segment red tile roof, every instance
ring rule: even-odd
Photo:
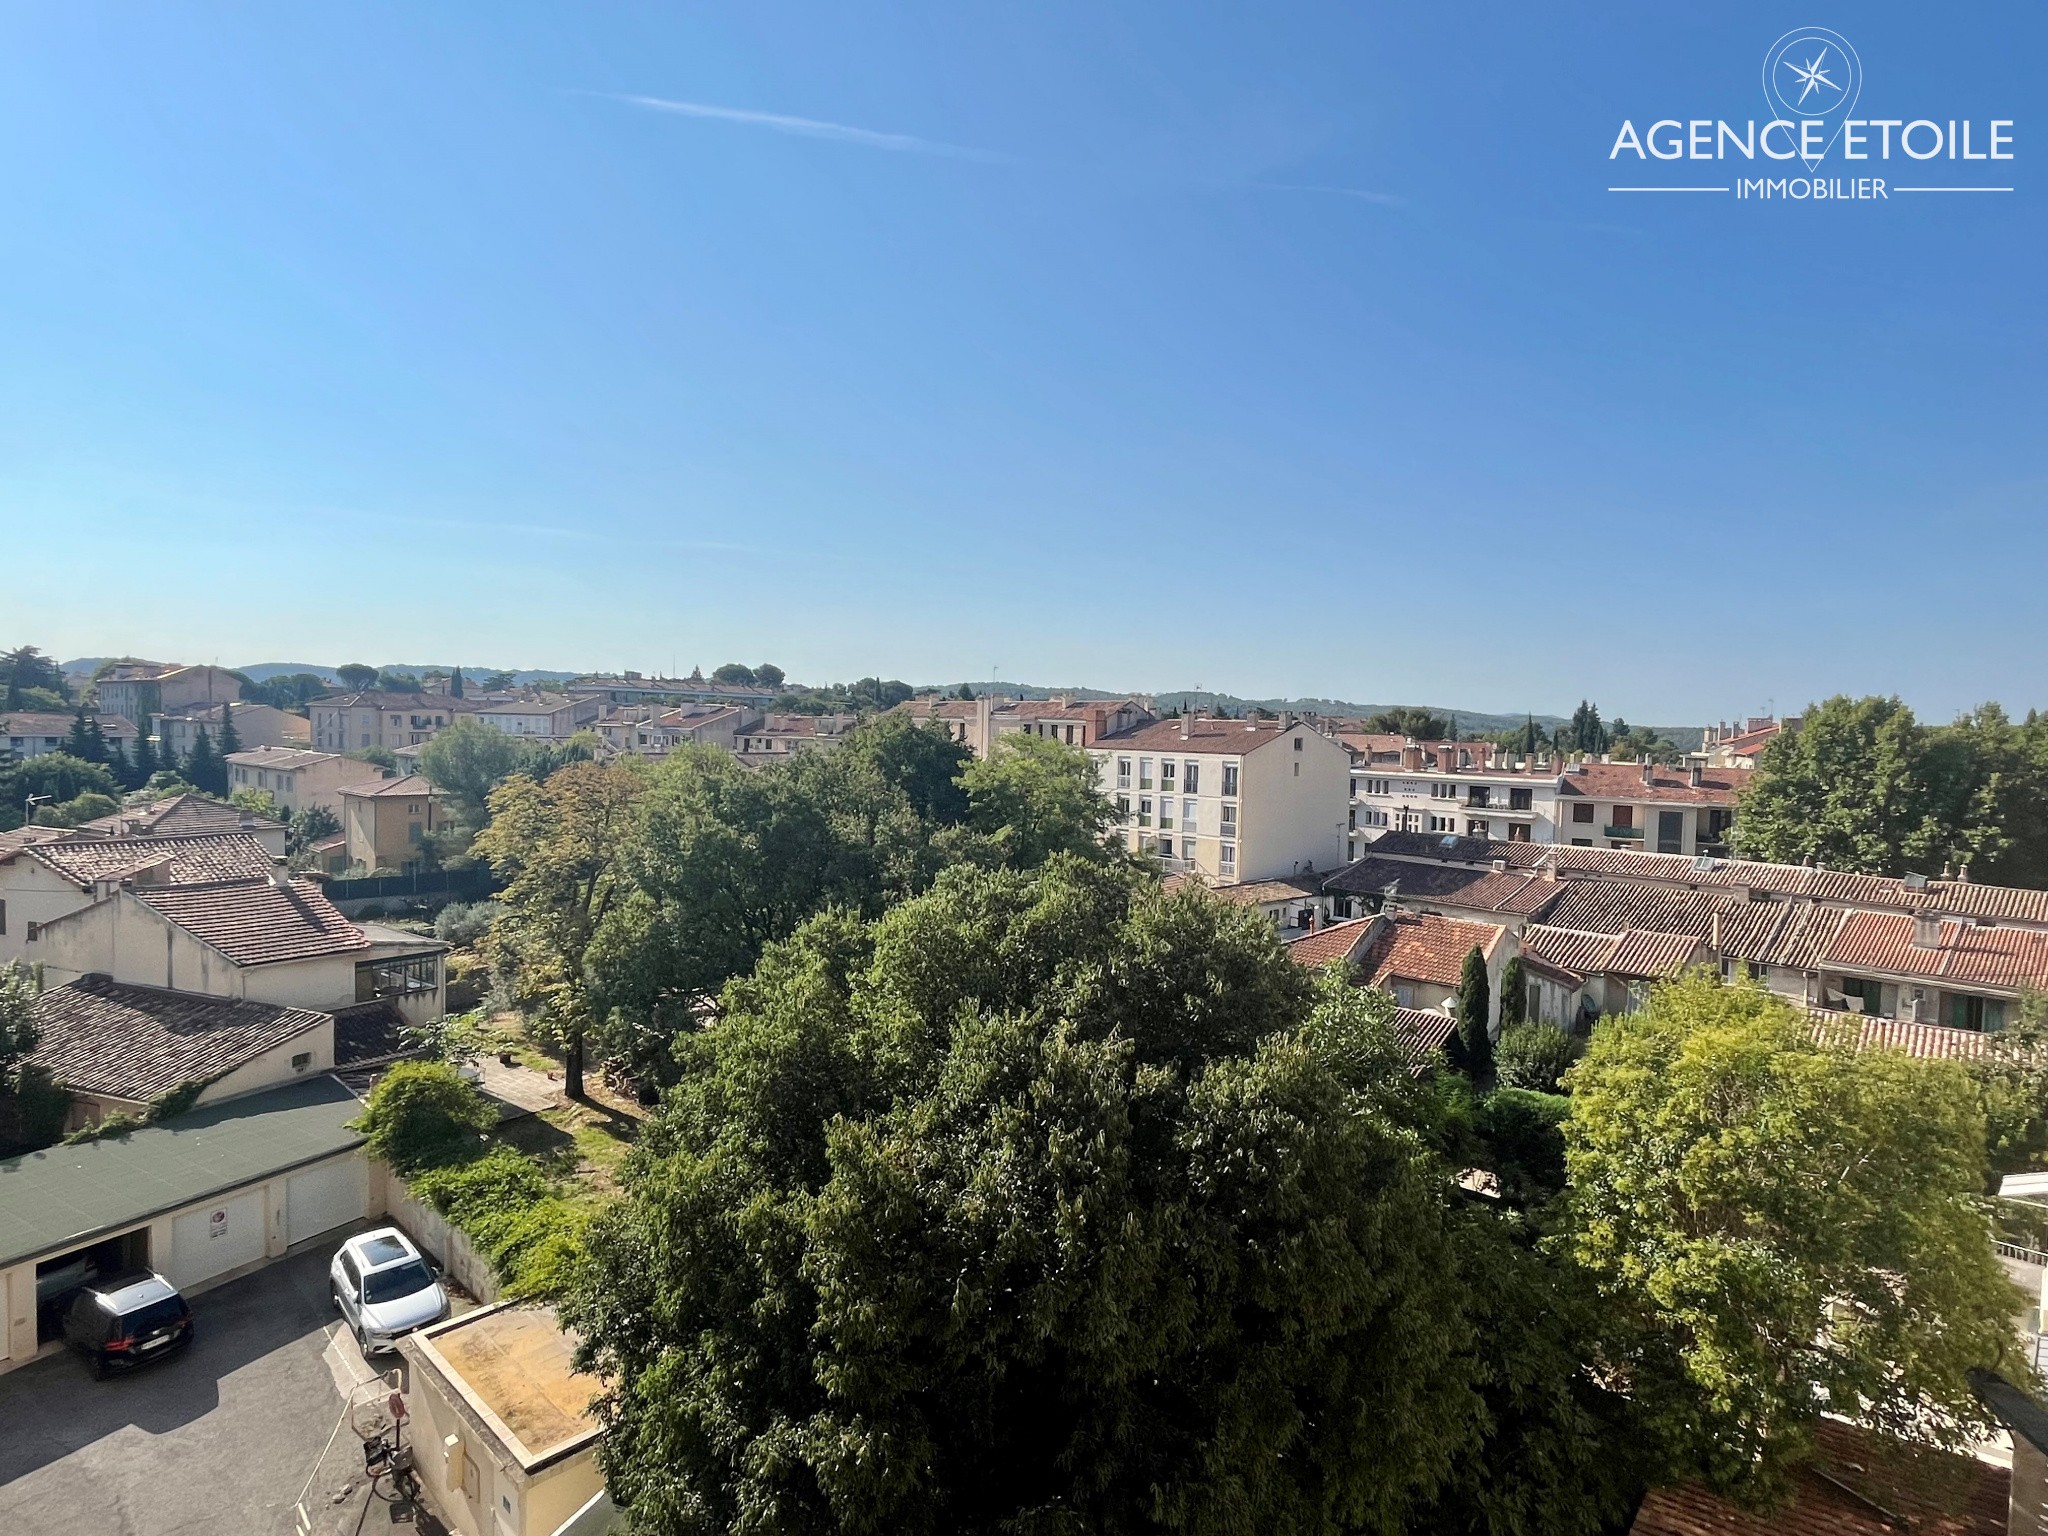
[[[34,1004],[34,1019],[42,1037],[31,1061],[49,1070],[61,1087],[144,1104],[191,1081],[211,1082],[284,1042],[330,1023],[328,1014],[305,1009],[117,983],[94,975],[44,993]]]
[[[1303,966],[1318,966],[1332,960],[1352,960],[1359,947],[1369,935],[1374,919],[1363,918],[1337,922],[1320,929],[1305,933],[1287,943],[1287,952],[1290,959]]]
[[[1822,963],[1830,968],[1871,971],[2004,990],[2048,987],[2048,933],[2006,928],[1983,928],[1956,920],[1939,923],[1937,946],[1925,949],[1913,943],[1916,919],[1901,914],[1860,912],[1850,914],[1822,955]]]
[[[29,856],[82,887],[154,869],[160,883],[181,884],[267,877],[275,866],[272,858],[255,837],[240,832],[186,837],[88,838],[40,844],[27,851]]]
[[[1460,982],[1464,959],[1476,945],[1489,959],[1507,930],[1494,924],[1475,923],[1429,914],[1403,913],[1385,913],[1370,921],[1383,925],[1358,962],[1367,984],[1381,986],[1393,980],[1416,981],[1456,987]]]
[[[1104,750],[1152,750],[1164,753],[1235,754],[1250,752],[1284,736],[1289,729],[1274,721],[1219,720],[1202,717],[1156,720],[1097,738],[1094,747]],[[1182,736],[1183,725],[1189,730],[1187,740]]]
[[[1393,1013],[1395,1033],[1419,1072],[1427,1067],[1433,1054],[1443,1048],[1455,1028],[1456,1022],[1452,1015],[1441,1010],[1425,1010],[1395,1006]]]
[[[409,774],[401,777],[385,779],[373,779],[339,786],[337,791],[340,795],[352,798],[427,798],[440,795],[440,791],[423,775]]]
[[[1583,976],[1610,975],[1631,979],[1660,980],[1675,976],[1700,953],[1701,941],[1691,934],[1630,929],[1616,935],[1581,931],[1534,923],[1524,930],[1521,938],[1523,953],[1541,963]]]
[[[1559,795],[1568,798],[1732,805],[1738,792],[1745,786],[1753,770],[1732,767],[1704,769],[1701,785],[1691,785],[1686,769],[1653,765],[1649,784],[1644,782],[1642,765],[1627,763],[1590,763],[1564,773]]]
[[[1383,895],[1389,885],[1398,885],[1397,900],[1429,902],[1471,910],[1533,916],[1558,897],[1560,886],[1524,870],[1499,874],[1490,868],[1476,869],[1453,865],[1434,865],[1368,856],[1328,877],[1324,890],[1366,895]]]
[[[315,882],[295,879],[284,885],[263,879],[193,885],[135,888],[135,898],[239,965],[259,965],[369,949],[369,939],[334,908]]]
[[[1937,1451],[1908,1453],[1872,1433],[1825,1419],[1817,1427],[1818,1452],[1812,1465],[1794,1474],[1790,1502],[1769,1512],[1750,1512],[1695,1486],[1654,1490],[1644,1498],[1630,1529],[1630,1536],[1901,1536],[2007,1536],[2011,1479],[2009,1470],[1970,1458]]]
[[[1987,1053],[1992,1037],[1978,1031],[1953,1029],[1936,1025],[1810,1009],[1818,1021],[1833,1027],[1854,1026],[1857,1045],[1863,1049],[1895,1049],[1920,1059],[1972,1060]]]
[[[281,830],[282,824],[269,818],[256,817],[236,806],[194,792],[164,798],[146,805],[134,806],[84,824],[78,831],[110,836],[184,836],[241,830],[245,821],[255,829]]]

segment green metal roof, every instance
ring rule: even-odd
[[[166,1124],[139,1129],[127,1137],[74,1146],[62,1145],[0,1161],[0,1267],[79,1246],[204,1199],[359,1146],[365,1138],[345,1125],[362,1111],[360,1102],[334,1077],[322,1076],[194,1110]]]

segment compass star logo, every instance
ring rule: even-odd
[[[1822,27],[1804,27],[1784,34],[1767,52],[1763,72],[1764,89],[1774,117],[1792,123],[1810,125],[1801,129],[1802,135],[1816,133],[1818,137],[1801,139],[1802,144],[1831,145],[1841,131],[1841,123],[1852,114],[1863,84],[1863,69],[1854,47],[1840,34]],[[1810,170],[1821,157],[1803,153]]]

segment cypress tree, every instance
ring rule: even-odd
[[[131,787],[138,788],[145,786],[157,771],[158,765],[153,739],[144,731],[138,731],[132,755],[130,772],[133,780]]]
[[[98,761],[93,752],[85,707],[81,703],[76,712],[64,749],[68,755],[83,761]]]
[[[1503,973],[1500,1019],[1502,1031],[1526,1021],[1526,982],[1524,962],[1518,953],[1508,963]]]
[[[1464,959],[1458,992],[1456,1037],[1458,1046],[1458,1064],[1475,1083],[1489,1083],[1493,1075],[1492,1046],[1489,1029],[1490,994],[1485,958],[1476,944]]]
[[[238,733],[233,722],[231,705],[224,704],[222,726],[219,738],[218,753],[223,761],[232,754],[240,751],[242,747]]]
[[[111,764],[114,760],[114,753],[100,723],[99,717],[95,714],[88,718],[86,725],[87,748],[91,754],[90,761]]]
[[[449,685],[450,696],[458,699],[464,697],[464,681],[461,669],[458,665],[452,672]]]
[[[191,752],[184,766],[186,779],[198,790],[225,798],[227,793],[225,766],[214,749],[211,736],[203,725],[198,728]]]

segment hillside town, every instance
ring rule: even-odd
[[[1960,826],[1941,862],[1907,869],[1778,857],[1749,828],[1783,818],[1798,752],[1868,707],[1851,700],[1699,727],[1694,746],[1577,719],[1479,737],[1430,712],[1184,711],[1146,695],[1018,694],[895,685],[800,690],[776,668],[514,680],[458,667],[417,677],[355,664],[285,686],[221,666],[117,660],[69,669],[26,646],[6,653],[0,821],[0,1367],[62,1415],[80,1388],[57,1359],[83,1350],[96,1377],[239,1325],[214,1300],[293,1284],[331,1298],[341,1323],[315,1335],[338,1363],[276,1421],[334,1410],[362,1443],[360,1460],[251,1425],[269,1507],[303,1532],[357,1530],[368,1508],[467,1536],[580,1536],[651,1516],[662,1498],[604,1446],[631,1410],[616,1341],[593,1353],[590,1334],[630,1290],[616,1215],[638,1201],[633,1148],[654,1115],[672,1136],[727,1134],[687,1106],[803,955],[826,965],[832,923],[870,924],[874,974],[828,1012],[878,987],[932,988],[979,1004],[976,959],[889,980],[893,925],[923,924],[935,958],[962,941],[1018,946],[1037,901],[1120,914],[1074,944],[1132,987],[1166,987],[1173,1032],[1202,1029],[1201,989],[1235,997],[1258,943],[1274,957],[1263,983],[1383,1036],[1400,1078],[1463,1110],[1458,1132],[1427,1111],[1460,1197],[1523,1223],[1551,1222],[1594,1152],[1573,1117],[1596,1099],[1604,1055],[1670,1009],[1729,1009],[1849,1075],[1894,1060],[1897,1093],[1977,1093],[2001,1141],[1972,1155],[1979,1289],[1968,1373],[1912,1379],[1953,1421],[1943,1473],[1985,1522],[1925,1529],[2014,1531],[2048,1473],[2048,1411],[2038,1407],[2048,1292],[2048,887],[1986,879]],[[1573,1512],[1557,1530],[1740,1531],[1752,1492],[1643,1462],[1519,1471]],[[1766,1496],[1869,1527],[1868,1510],[1939,1498],[1868,1465],[1875,1427],[1786,1405],[1818,1430]],[[55,1502],[123,1475],[88,1455],[61,1485],[44,1478],[8,1528],[55,1529]],[[1569,1455],[1604,1459],[1613,1447],[1582,1425]]]

